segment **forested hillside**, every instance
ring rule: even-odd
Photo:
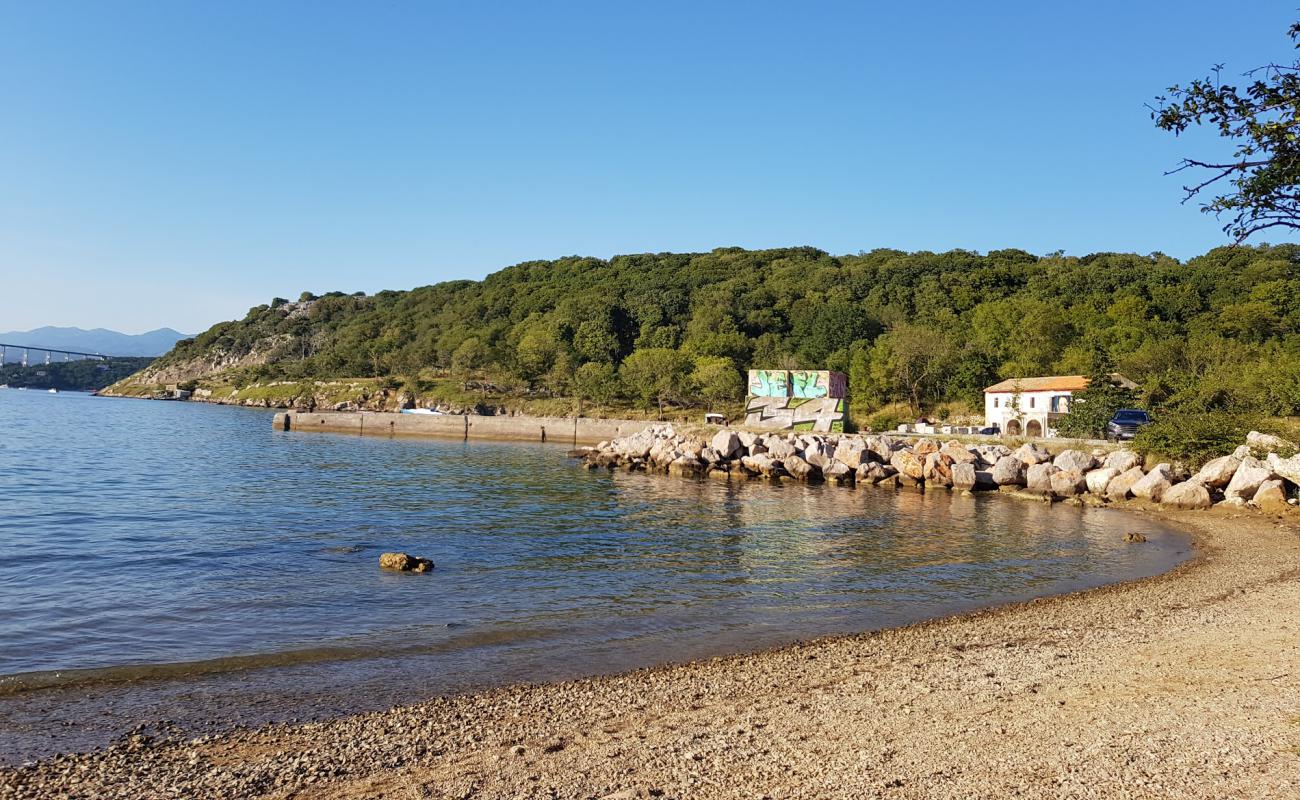
[[[887,249],[839,257],[809,247],[756,251],[728,248],[700,254],[651,254],[522,263],[476,281],[458,281],[371,296],[336,293],[257,306],[241,320],[219,324],[160,359],[138,382],[221,377],[234,385],[317,378],[389,376],[410,388],[437,376],[531,396],[581,397],[598,402],[702,404],[739,399],[744,393],[742,371],[753,365],[847,371],[858,416],[896,401],[923,408],[944,401],[978,402],[983,387],[1005,377],[1118,369],[1141,384],[1141,399],[1155,409],[1296,414],[1300,407],[1300,246],[1218,248],[1186,263],[1160,254],[1033,255],[1024,251],[906,253]]]

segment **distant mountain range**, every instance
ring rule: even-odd
[[[176,342],[190,336],[168,328],[162,328],[137,335],[131,335],[100,328],[89,330],[73,327],[60,327],[46,326],[27,331],[0,332],[0,343],[29,346],[33,348],[49,348],[121,356],[158,356],[171,350]],[[5,361],[19,361],[22,353],[11,348],[5,354]],[[39,357],[32,353],[32,361]]]

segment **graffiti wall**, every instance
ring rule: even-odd
[[[823,432],[843,431],[846,412],[847,378],[843,373],[811,370],[751,370],[748,374],[749,391],[745,424],[754,428],[805,430]]]

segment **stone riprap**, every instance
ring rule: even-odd
[[[679,431],[672,424],[660,424],[574,452],[591,469],[609,468],[725,479],[757,479],[826,482],[850,486],[945,488],[962,491],[990,490],[1019,491],[1050,499],[1076,498],[1097,503],[1135,498],[1176,508],[1208,508],[1221,502],[1236,507],[1250,506],[1272,513],[1288,512],[1296,507],[1300,457],[1260,452],[1260,443],[1273,440],[1256,435],[1236,453],[1209,462],[1194,474],[1163,462],[1146,471],[1140,454],[1125,450],[1111,452],[1067,450],[1054,456],[1038,444],[1027,443],[1014,450],[1000,444],[969,444],[887,435],[786,432],[760,433],[722,429],[710,435]],[[1278,448],[1291,453],[1295,447],[1283,442]]]

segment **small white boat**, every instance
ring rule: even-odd
[[[402,409],[400,413],[407,414],[434,415],[445,415],[445,413],[436,409],[420,408],[413,408],[411,409]]]
[[[60,391],[56,388],[51,388],[47,390],[47,392],[52,394],[56,394]]]

